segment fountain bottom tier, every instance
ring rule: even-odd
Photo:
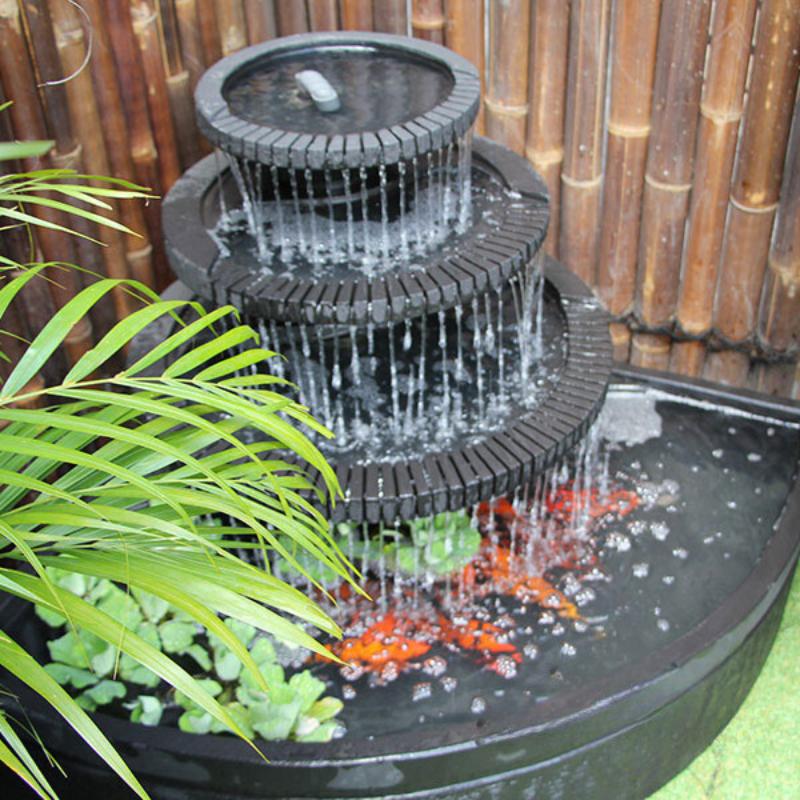
[[[584,445],[525,492],[472,505],[461,513],[413,522],[395,532],[416,541],[408,551],[385,524],[341,526],[337,532],[365,568],[376,603],[364,604],[332,585],[346,639],[335,647],[350,666],[308,662],[334,695],[344,698],[342,737],[328,744],[264,743],[268,764],[235,739],[150,728],[100,714],[97,718],[157,798],[477,798],[645,797],[682,768],[712,740],[742,702],[770,649],[797,554],[800,506],[796,477],[800,447],[800,409],[795,405],[631,370],[613,378],[605,406]],[[39,714],[34,704],[32,718],[48,746],[67,767],[83,798],[106,797],[117,789],[61,724]],[[42,628],[21,617],[9,630],[34,651],[43,649]],[[436,545],[440,534],[450,539],[445,568]],[[384,537],[384,548],[370,552],[364,537]]]

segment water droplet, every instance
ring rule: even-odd
[[[495,661],[494,666],[495,672],[500,676],[506,679],[510,679],[515,677],[517,673],[517,665],[515,660],[511,656],[505,655],[499,655]]]
[[[633,565],[632,570],[634,576],[641,579],[646,578],[649,574],[649,564],[642,562]]]
[[[562,656],[572,657],[576,655],[576,650],[575,646],[568,642],[564,642],[560,648],[560,652]]]
[[[477,696],[472,699],[470,706],[470,711],[474,714],[481,714],[485,712],[486,708],[486,702],[481,696]]]
[[[445,676],[440,679],[441,685],[445,692],[452,693],[457,687],[458,683],[457,679],[451,676]]]
[[[676,548],[671,552],[675,557],[683,560],[687,559],[688,555],[688,551],[684,548]]]
[[[526,657],[531,660],[535,660],[539,654],[539,648],[533,643],[527,643],[523,648],[523,652]]]
[[[416,684],[412,688],[412,702],[418,702],[431,697],[432,691],[431,682],[421,682]]]
[[[434,656],[424,660],[422,668],[423,672],[434,677],[438,677],[444,674],[447,668],[447,660],[440,656]]]

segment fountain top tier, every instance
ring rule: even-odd
[[[447,146],[468,132],[476,118],[480,99],[480,79],[474,66],[450,50],[416,39],[380,34],[337,32],[286,37],[246,48],[221,60],[205,73],[196,90],[199,129],[216,145],[229,154],[270,165],[299,169],[354,168],[401,162]]]

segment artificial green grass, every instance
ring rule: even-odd
[[[777,800],[800,800],[800,570],[794,579],[782,622],[773,647],[763,670],[736,716],[708,748],[685,770],[652,796],[651,800]]]

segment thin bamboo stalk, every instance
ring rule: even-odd
[[[413,0],[411,23],[413,36],[419,38],[441,44],[444,42],[445,17],[444,12],[444,0]]]
[[[562,186],[561,195],[562,210],[559,249],[560,258],[591,286],[595,283],[597,248],[600,225],[600,206],[602,195],[603,120],[605,104],[606,60],[611,1],[607,0],[573,0],[570,13],[569,62],[565,127],[565,154],[561,177]]]
[[[347,30],[372,30],[374,24],[373,15],[372,0],[340,0],[340,6],[342,29]]]
[[[406,0],[373,0],[373,9],[374,27],[376,31],[402,35],[407,33],[407,24],[408,26]]]
[[[337,30],[339,26],[339,9],[337,5],[337,0],[308,0],[308,13],[309,27],[311,31],[330,31]],[[348,27],[352,29],[361,27],[360,26],[351,24],[347,26],[344,25],[344,20],[345,14],[343,5],[342,12],[343,28]]]
[[[615,361],[624,363],[629,362],[632,333],[625,323],[614,322],[609,325],[609,331],[611,338],[613,350],[613,357]]]
[[[779,197],[781,177],[800,67],[800,6],[793,0],[766,0],[761,8],[750,85],[735,169],[716,296],[715,328],[722,337],[733,342],[746,341],[754,332],[773,221]]]
[[[692,340],[690,341],[678,341],[673,343],[670,358],[670,370],[682,374],[694,377],[702,376],[706,353],[706,347],[704,341]]]
[[[247,25],[248,39],[250,44],[254,44],[275,38],[277,31],[274,5],[272,0],[244,0],[244,7]]]
[[[764,284],[759,323],[759,335],[761,340],[774,348],[782,350],[800,347],[800,94],[795,104],[794,116],[783,174],[780,201]]]
[[[486,132],[489,137],[506,145],[519,154],[523,154],[525,145],[526,116],[528,111],[527,94],[530,24],[530,3],[526,0],[510,0],[504,3],[494,3],[490,4],[489,27],[489,72],[485,103]]]
[[[694,176],[677,313],[678,323],[683,331],[700,337],[710,331],[713,319],[714,294],[721,255],[731,177],[742,110],[756,6],[755,0],[718,0],[714,13],[706,76],[700,108],[700,118]]]
[[[176,143],[176,139],[172,116],[166,89],[166,76],[162,59],[162,50],[159,33],[158,16],[153,0],[132,0],[130,6],[130,18],[141,56],[141,61],[147,87],[147,100],[159,161],[162,190],[167,191],[180,176],[181,172]]]
[[[621,315],[631,311],[635,293],[640,218],[648,140],[661,0],[617,0],[614,18],[612,65],[606,163],[603,196],[603,211],[597,268],[598,295],[612,314]]]
[[[481,80],[483,96],[485,66],[484,47],[484,18],[483,9],[476,13],[475,3],[470,0],[448,0],[446,7],[445,43],[448,47],[469,60],[478,70]],[[476,122],[476,133],[483,134],[485,128],[484,111],[482,103]]]
[[[216,12],[216,0],[196,0],[195,5],[198,23],[203,49],[203,60],[205,65],[209,66],[219,60],[222,56],[222,50]]]
[[[564,158],[564,123],[569,33],[569,5],[561,0],[540,0],[532,6],[530,66],[528,86],[529,111],[527,125],[525,155],[545,180],[550,194],[550,225],[543,248],[550,254],[558,258],[561,201],[561,171]]]
[[[150,188],[157,194],[163,194],[162,178],[160,174],[158,153],[151,129],[147,100],[147,86],[141,61],[141,54],[133,32],[128,0],[107,0],[110,12],[107,17],[107,29],[110,48],[115,61],[119,87],[129,133],[131,154],[136,182]],[[171,279],[163,249],[163,240],[158,203],[151,203],[144,206],[144,214],[151,241],[155,251],[156,286],[162,288]]]
[[[217,21],[223,56],[226,56],[247,46],[246,20],[242,0],[218,0],[216,9],[217,15]]]
[[[730,385],[739,386],[746,384],[750,368],[750,359],[746,353],[736,350],[729,350],[709,352],[706,358],[703,375],[705,379]]]
[[[631,363],[635,366],[651,369],[668,370],[670,358],[671,338],[665,335],[642,333],[634,333],[631,342]]]
[[[649,141],[639,251],[640,268],[636,302],[642,321],[647,325],[665,325],[672,319],[677,301],[685,224],[692,181],[697,123],[711,4],[709,0],[676,0],[663,5],[659,35],[652,118],[652,129]]]
[[[176,143],[181,168],[185,169],[200,159],[201,151],[198,145],[199,135],[196,125],[193,100],[191,90],[191,75],[184,65],[177,20],[173,0],[159,0],[159,16],[161,27],[163,47],[162,60],[164,65],[167,94],[176,138]]]
[[[309,28],[305,2],[296,0],[275,0],[275,12],[278,31],[280,36],[291,35],[291,34],[307,32]]]

